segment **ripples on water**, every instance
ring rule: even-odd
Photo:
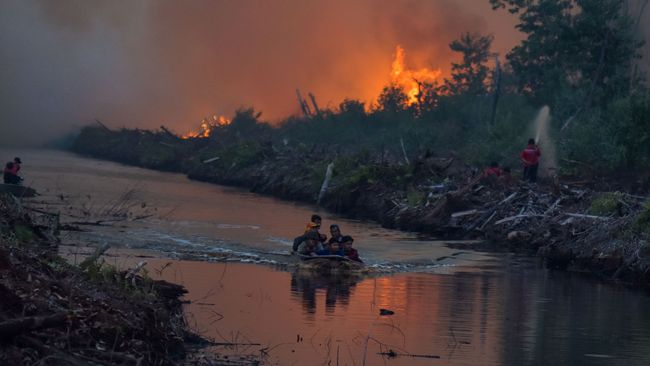
[[[286,258],[281,255],[289,252],[294,237],[300,235],[315,208],[311,206],[290,203],[234,189],[189,180],[182,175],[158,172],[101,161],[81,158],[61,152],[26,151],[19,153],[25,162],[24,168],[26,181],[44,195],[35,201],[46,201],[71,209],[74,221],[84,214],[93,214],[114,206],[125,193],[129,194],[129,201],[117,207],[129,206],[131,217],[145,217],[139,220],[119,221],[108,227],[93,227],[90,233],[68,233],[66,239],[70,242],[99,244],[104,242],[120,247],[158,249],[178,258],[195,257],[214,258],[215,253],[226,255],[232,260],[251,261],[263,263],[284,263]],[[320,213],[323,217],[323,232],[329,234],[328,225],[335,223],[340,225],[344,234],[355,237],[355,246],[367,263],[383,270],[409,271],[413,270],[426,271],[490,259],[481,253],[454,250],[435,240],[423,240],[412,234],[384,229],[376,224],[344,219],[327,213]]]

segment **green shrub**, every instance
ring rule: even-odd
[[[623,199],[623,194],[620,192],[608,192],[600,195],[594,199],[592,201],[588,211],[589,214],[603,216],[609,216],[615,214],[621,204],[621,200]]]
[[[257,161],[261,161],[263,157],[263,150],[260,144],[254,141],[247,141],[229,146],[216,155],[220,157],[218,164],[226,169],[234,168],[238,169],[249,166]]]
[[[645,233],[650,233],[650,199],[644,202],[643,207],[641,211],[637,217],[633,225],[633,229],[638,232]]]
[[[409,189],[407,192],[407,201],[409,206],[414,207],[412,206],[417,206],[421,204],[425,197],[425,193],[424,192],[413,189]]]
[[[32,241],[36,239],[37,235],[29,225],[21,224],[18,223],[14,225],[13,231],[16,238],[19,242],[23,243],[27,243]]]

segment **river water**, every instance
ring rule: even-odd
[[[316,207],[295,204],[220,186],[191,181],[181,175],[153,171],[51,151],[29,150],[25,151],[0,151],[5,160],[19,154],[23,161],[24,182],[43,194],[29,200],[31,207],[59,210],[63,222],[93,222],[100,225],[82,225],[86,232],[63,232],[64,250],[69,255],[86,250],[85,245],[108,243],[117,250],[105,260],[127,268],[146,257],[149,274],[185,285],[189,291],[187,309],[191,325],[207,337],[237,346],[214,347],[233,364],[251,359],[274,365],[599,365],[650,365],[650,298],[646,292],[593,281],[578,275],[545,270],[534,260],[503,254],[473,252],[471,242],[452,245],[406,233],[383,229],[376,224],[347,220],[321,211],[325,228],[331,223],[340,223],[343,232],[353,236],[359,253],[373,271],[371,275],[323,277],[295,269],[287,255],[293,237],[301,233]],[[380,315],[381,308],[394,312],[390,315]]]

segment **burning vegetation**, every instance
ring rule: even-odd
[[[211,118],[204,118],[201,122],[199,132],[191,131],[181,136],[182,139],[205,138],[209,137],[215,128],[226,126],[230,124],[232,121],[224,116],[213,115]]]
[[[405,60],[405,50],[397,44],[390,74],[392,83],[403,90],[407,98],[407,104],[410,106],[421,102],[423,93],[423,85],[437,85],[442,72],[439,68],[434,70],[426,68],[415,70],[411,70],[406,67]]]
[[[405,99],[404,102],[405,106],[416,106],[424,103],[427,90],[438,89],[442,80],[442,71],[440,68],[434,69],[425,68],[413,69],[409,68],[406,61],[406,53],[404,49],[401,45],[397,45],[391,66],[390,73],[383,76],[389,76],[390,86],[404,95]],[[231,120],[223,116],[214,115],[209,118],[204,118],[201,122],[198,130],[193,130],[181,136],[182,139],[205,138],[210,137],[216,128],[226,126],[230,124]],[[300,109],[305,117],[322,117],[322,111],[317,102],[314,94],[308,93],[308,99],[303,97],[299,89],[296,92]],[[371,104],[368,104],[365,108],[365,112],[369,112]]]

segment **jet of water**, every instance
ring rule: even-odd
[[[550,137],[549,130],[551,120],[550,113],[550,108],[547,106],[543,106],[539,111],[534,121],[533,126],[535,130],[535,140],[542,152],[542,156],[540,162],[540,171],[539,169],[540,176],[551,177],[555,175],[557,167],[556,154],[556,149],[554,144]]]

